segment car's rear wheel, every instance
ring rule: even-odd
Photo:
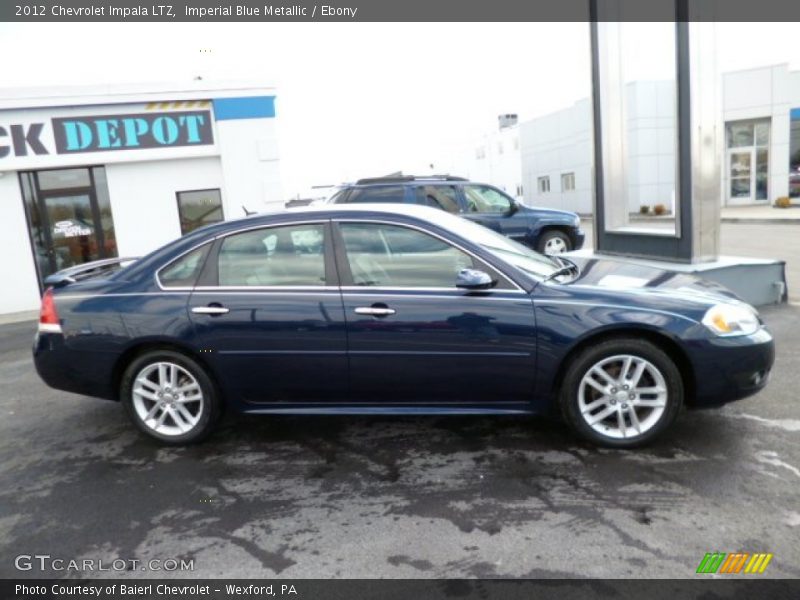
[[[572,244],[568,235],[560,230],[548,230],[541,237],[538,244],[538,251],[545,254],[551,255],[560,254],[572,250]]]
[[[168,350],[158,350],[145,353],[133,360],[124,373],[121,383],[121,399],[131,419],[140,430],[152,437],[170,444],[186,444],[200,441],[210,433],[218,421],[221,411],[221,401],[213,383],[202,367],[195,361],[184,354]]]
[[[639,446],[651,441],[669,427],[678,414],[683,402],[683,382],[679,371],[673,360],[661,349],[649,341],[632,338],[608,340],[589,347],[575,357],[567,369],[561,392],[561,408],[568,422],[579,435],[596,444],[610,447],[625,448]]]

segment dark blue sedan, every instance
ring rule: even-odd
[[[140,430],[167,443],[197,442],[211,431],[226,406],[246,413],[343,414],[527,414],[560,412],[579,435],[601,445],[629,448],[649,441],[667,429],[683,407],[714,407],[753,394],[765,386],[774,358],[773,340],[754,310],[721,287],[692,277],[614,262],[547,257],[475,223],[433,208],[387,204],[325,207],[224,222],[194,232],[134,262],[102,261],[60,272],[49,279],[34,348],[36,369],[46,384],[61,390],[121,401]]]

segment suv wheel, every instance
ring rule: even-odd
[[[572,250],[572,244],[570,239],[564,232],[557,230],[551,230],[545,232],[541,237],[538,244],[538,251],[544,254],[552,255],[559,254]]]

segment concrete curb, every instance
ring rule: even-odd
[[[744,217],[740,218],[736,217],[725,217],[721,219],[721,223],[746,224],[781,224],[800,225],[800,218],[758,218]]]
[[[36,321],[39,315],[38,311],[26,311],[11,313],[0,315],[0,325],[30,321]]]

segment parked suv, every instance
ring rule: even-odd
[[[526,207],[492,185],[472,182],[463,178],[450,176],[432,177],[416,177],[406,176],[362,179],[353,184],[344,185],[328,202],[339,204],[370,203],[400,203],[432,206],[467,218],[499,232],[537,251],[548,254],[557,254],[582,247],[585,235],[580,228],[580,217],[575,213],[551,209]]]
[[[501,233],[533,249],[546,254],[559,254],[583,247],[584,234],[580,227],[581,219],[576,213],[546,208],[531,208],[515,200],[509,195],[493,186],[482,183],[476,183],[462,177],[443,176],[427,177],[408,177],[379,177],[359,180],[352,184],[345,185],[327,201],[332,204],[390,203],[418,204],[438,208],[474,221]]]

